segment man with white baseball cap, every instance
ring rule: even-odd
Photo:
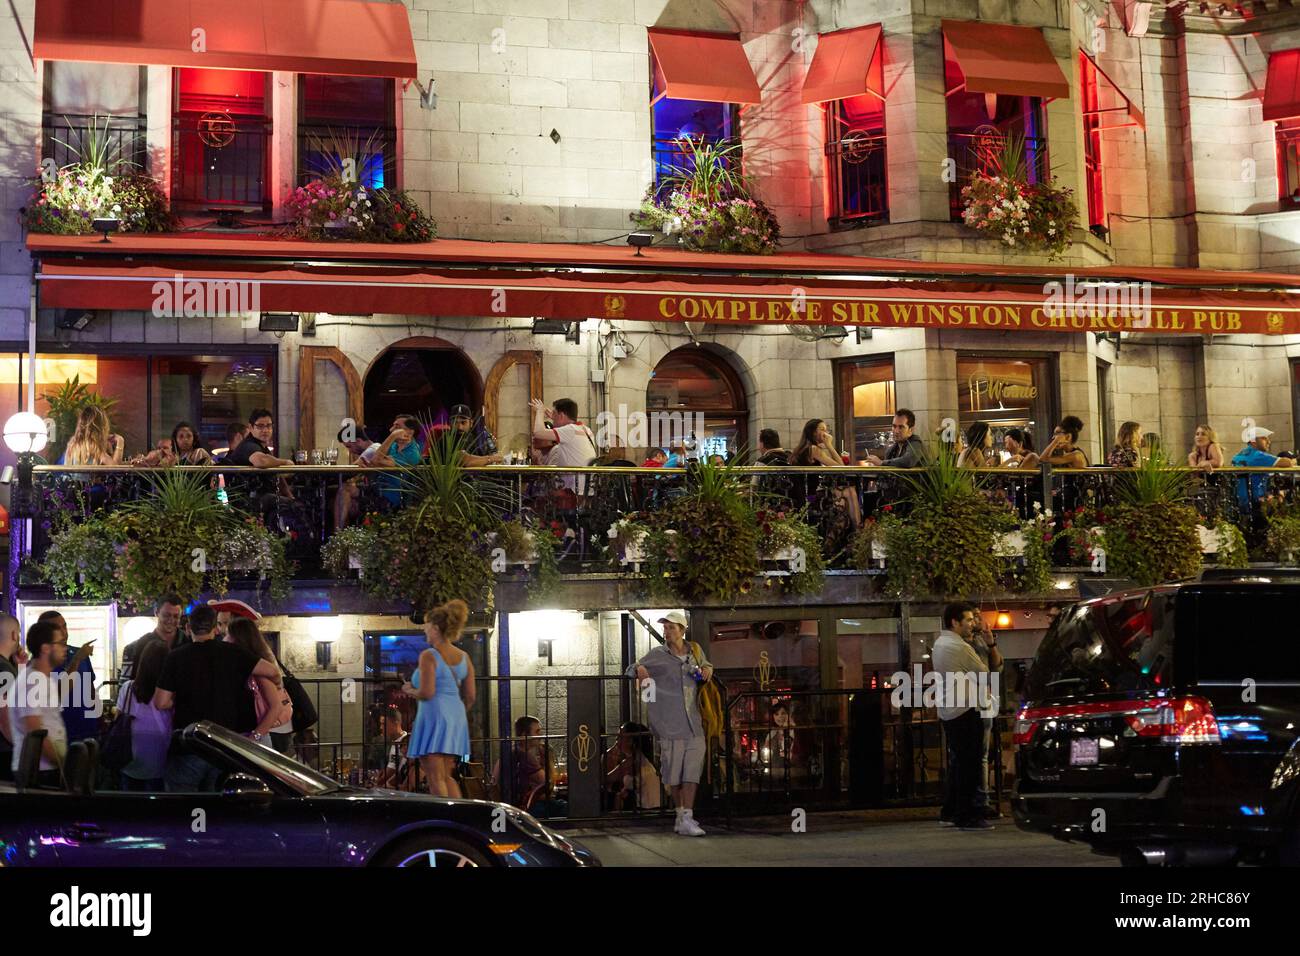
[[[1236,467],[1274,467],[1283,468],[1294,467],[1296,463],[1292,458],[1274,456],[1270,453],[1272,430],[1253,424],[1253,419],[1246,419],[1250,424],[1243,432],[1243,438],[1248,444],[1232,458],[1231,464]],[[1268,475],[1257,474],[1238,479],[1238,500],[1242,511],[1248,514],[1258,510],[1259,504],[1268,494]]]
[[[712,676],[713,668],[697,643],[685,641],[687,618],[681,611],[670,611],[657,620],[663,626],[664,644],[653,647],[640,661],[628,669],[628,676],[636,676],[640,688],[650,688],[647,702],[650,728],[659,740],[661,760],[661,778],[671,791],[676,811],[675,833],[689,836],[702,836],[706,834],[693,817],[693,805],[707,750],[704,727],[697,698],[697,687]]]

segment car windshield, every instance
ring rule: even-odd
[[[336,781],[302,764],[266,747],[257,744],[220,726],[207,722],[194,725],[193,732],[201,737],[207,737],[220,744],[222,748],[235,752],[239,757],[255,765],[259,772],[271,776],[303,795],[317,795],[342,789]]]
[[[1079,605],[1063,613],[1043,640],[1028,677],[1027,697],[1031,702],[1091,695],[1167,689],[1172,674],[1174,593],[1157,591]]]

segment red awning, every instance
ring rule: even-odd
[[[737,36],[656,29],[649,29],[648,34],[653,54],[659,97],[724,103],[755,104],[760,103],[760,89],[741,42]]]
[[[883,90],[871,88],[869,78],[873,62],[880,53],[881,25],[876,24],[821,35],[806,77],[802,94],[802,102],[807,104],[852,98],[868,92],[883,97]]]
[[[761,323],[986,329],[1004,332],[1126,330],[1192,334],[1300,334],[1300,297],[1291,293],[1295,276],[1168,269],[1018,267],[931,263],[818,254],[714,255],[651,247],[638,257],[629,247],[567,244],[487,243],[453,240],[407,245],[287,242],[269,239],[121,235],[107,245],[92,237],[32,235],[27,244],[39,262],[39,305],[44,308],[121,309],[164,315],[223,315],[268,311],[445,316],[522,316],[574,320],[597,318],[655,321],[699,321],[738,325]],[[1088,281],[1156,283],[1144,302],[1089,299],[1084,285]]]
[[[1288,50],[1270,53],[1263,104],[1263,120],[1268,121],[1286,120],[1300,116],[1300,50]]]
[[[77,0],[37,0],[33,53],[37,59],[406,78],[416,78],[417,61],[407,12],[403,4],[350,0]]]
[[[1123,102],[1122,106],[1106,108],[1098,107],[1093,113],[1098,115],[1106,113],[1116,113],[1123,112],[1127,118],[1127,122],[1103,123],[1096,129],[1106,129],[1136,126],[1145,130],[1145,119],[1142,112],[1089,54],[1080,49],[1080,57],[1086,61],[1097,74]]]
[[[942,28],[946,43],[964,76],[965,87],[969,92],[1052,98],[1069,98],[1069,84],[1040,30],[1032,27],[977,21],[961,21],[944,19]]]

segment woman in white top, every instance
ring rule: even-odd
[[[165,765],[172,732],[173,710],[159,710],[153,703],[154,692],[168,652],[167,646],[159,640],[146,643],[135,664],[133,678],[122,685],[117,702],[118,720],[131,720],[132,760],[121,771],[121,790],[159,792],[164,790]]]

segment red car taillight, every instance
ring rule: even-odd
[[[1014,744],[1018,746],[1031,743],[1037,727],[1037,721],[1026,717],[1026,711],[1022,710],[1018,715],[1014,727]]]
[[[1165,743],[1188,744],[1206,743],[1217,744],[1222,741],[1212,705],[1208,700],[1198,697],[1184,697],[1162,702],[1155,708],[1125,715],[1126,723],[1141,737],[1159,738]]]

